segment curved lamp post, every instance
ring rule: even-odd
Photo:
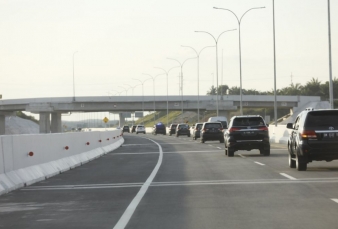
[[[173,67],[167,71],[165,69],[157,67],[155,67],[153,68],[159,69],[165,72],[165,73],[167,77],[167,127],[169,126],[169,122],[168,115],[169,111],[168,100],[168,76],[170,71],[176,68],[180,67],[181,66],[177,66]]]
[[[159,74],[155,76],[153,76],[149,74],[143,73],[143,75],[145,75],[150,76],[153,81],[153,103],[154,119],[154,125],[155,123],[155,81],[156,77],[160,76],[161,75],[165,75],[163,74]]]
[[[218,41],[221,35],[225,33],[226,32],[228,32],[236,30],[237,29],[233,29],[231,30],[227,30],[222,32],[217,38],[217,40],[211,33],[204,31],[194,31],[197,32],[209,34],[214,40],[216,45],[216,80],[217,78],[216,82],[217,86],[216,84],[216,102],[217,116],[219,116],[219,107],[218,84]]]
[[[198,84],[197,87],[198,101],[197,105],[198,115],[198,122],[200,121],[200,117],[199,102],[200,104],[199,95],[199,57],[202,51],[207,48],[216,47],[214,46],[207,46],[203,48],[198,52],[193,47],[189,46],[183,46],[182,44],[182,47],[190,48],[191,49],[196,53],[197,59],[197,80]]]
[[[75,51],[73,54],[73,102],[75,102],[75,77],[74,74],[75,76],[74,71],[74,58],[75,54],[79,51]]]
[[[182,63],[176,59],[171,58],[167,58],[167,59],[176,61],[177,62],[178,62],[181,68],[181,76],[180,83],[181,99],[181,111],[183,116],[183,66],[188,60],[195,59],[195,57],[193,58],[189,58],[183,61]]]
[[[243,115],[242,106],[242,75],[241,58],[241,31],[240,27],[241,25],[242,19],[246,13],[250,11],[250,10],[266,8],[264,7],[257,7],[251,8],[248,10],[239,18],[238,17],[234,12],[228,9],[221,8],[215,7],[212,8],[216,9],[225,10],[231,12],[236,18],[238,23],[239,31],[239,50],[240,74],[240,111],[241,115]]]
[[[146,79],[142,81],[138,79],[133,78],[133,80],[136,80],[140,82],[140,85],[142,85],[142,112],[143,110],[142,117],[144,114],[144,84],[146,81],[152,79],[150,78]]]

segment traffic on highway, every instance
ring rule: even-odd
[[[288,144],[264,143],[265,133],[260,145],[252,136],[260,136],[262,131],[269,131],[262,126],[267,126],[259,116],[235,116],[229,122],[229,127],[223,132],[224,142],[217,139],[210,139],[206,142],[187,136],[173,135],[171,128],[167,128],[167,134],[151,134],[151,132],[141,135],[125,131],[122,136],[125,140],[121,147],[89,163],[54,177],[20,189],[0,197],[0,227],[5,228],[169,228],[315,228],[336,228],[338,221],[336,215],[338,204],[338,161],[328,163],[324,161],[307,164],[307,172],[300,172],[288,165],[289,155]],[[318,111],[305,111],[301,115],[311,112],[318,118]],[[237,146],[235,155],[230,148]],[[237,132],[234,139],[230,136],[232,132]],[[243,131],[245,124],[251,127]],[[269,145],[269,156],[265,153]],[[245,143],[245,138],[253,140]],[[205,122],[202,126],[207,124],[216,122]],[[215,128],[216,134],[221,129]],[[230,143],[236,141],[241,144]],[[242,137],[238,139],[239,132]]]

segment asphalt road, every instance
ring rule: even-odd
[[[236,152],[234,158],[229,158],[224,155],[224,145],[216,141],[203,144],[184,136],[178,138],[160,135],[124,134],[125,142],[123,146],[111,153],[77,168],[31,186],[0,196],[0,228],[51,229],[58,228],[125,228],[160,229],[187,228],[191,229],[234,228],[338,228],[338,161],[330,162],[314,162],[308,165],[308,171],[299,172],[287,166],[287,151],[285,145],[273,144],[270,157],[261,156],[257,150]]]

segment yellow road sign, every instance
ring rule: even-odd
[[[107,123],[109,120],[106,116],[103,120],[103,122]]]

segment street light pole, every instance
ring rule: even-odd
[[[143,75],[145,75],[150,76],[153,81],[153,103],[154,119],[154,125],[155,123],[155,81],[156,77],[161,76],[159,75],[163,75],[164,74],[159,74],[155,76],[153,76],[149,74],[143,73]]]
[[[333,90],[332,73],[332,66],[331,49],[331,34],[330,17],[330,0],[328,0],[328,30],[329,48],[329,91],[330,103],[331,109],[334,109],[333,94]]]
[[[226,32],[233,31],[237,29],[233,29],[231,30],[227,30],[222,32],[217,38],[217,40],[211,33],[204,31],[194,31],[197,32],[209,34],[214,40],[216,45],[216,79],[217,77],[216,84],[217,84],[216,87],[216,104],[217,116],[219,116],[219,107],[218,84],[218,41],[221,35],[225,33]]]
[[[197,81],[198,83],[197,88],[198,100],[197,107],[198,113],[197,111],[198,115],[198,123],[200,119],[200,115],[199,102],[200,104],[199,95],[199,57],[202,51],[207,48],[212,47],[216,47],[214,46],[207,46],[203,48],[198,52],[193,47],[189,46],[183,46],[182,44],[182,47],[190,48],[196,53],[197,59]]]
[[[149,78],[142,81],[138,79],[134,79],[133,77],[133,80],[135,80],[139,81],[142,86],[142,112],[143,110],[142,117],[144,114],[144,83],[148,80],[152,78]]]
[[[242,73],[241,56],[241,27],[240,29],[242,19],[246,13],[250,11],[250,10],[257,9],[261,9],[266,7],[258,7],[252,8],[248,10],[242,15],[240,19],[238,17],[234,12],[228,9],[221,8],[215,7],[212,8],[216,9],[225,10],[231,12],[236,18],[238,23],[239,29],[239,53],[240,71],[240,111],[241,115],[243,115],[242,106]]]
[[[173,69],[177,68],[180,66],[177,66],[173,67],[167,71],[162,68],[156,67],[153,68],[159,69],[165,72],[165,73],[167,77],[166,76],[167,84],[167,128],[169,125],[169,118],[168,113],[169,113],[168,98],[168,78],[169,72]]]
[[[189,58],[183,61],[182,63],[176,59],[171,58],[167,58],[167,59],[176,61],[177,62],[178,62],[181,68],[181,85],[180,83],[181,89],[180,87],[181,91],[181,112],[183,116],[183,66],[188,60],[195,59],[195,57],[193,58]]]
[[[275,15],[274,4],[274,0],[273,1],[273,38],[274,56],[274,113],[275,127],[277,127],[277,97],[276,80],[276,59],[275,42]],[[264,118],[265,120],[265,117]]]
[[[74,74],[75,76],[74,71],[74,58],[75,54],[79,51],[75,51],[73,54],[73,102],[75,102],[75,77]]]

